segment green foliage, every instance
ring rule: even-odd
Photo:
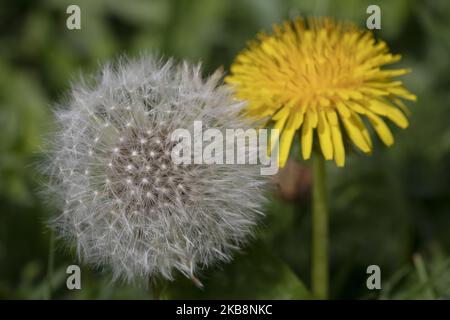
[[[193,282],[181,276],[168,286],[165,293],[165,298],[182,299],[286,299],[311,299],[311,295],[303,284],[287,264],[275,257],[271,251],[267,250],[264,243],[258,243],[252,245],[247,251],[236,254],[233,263],[211,270],[205,270],[205,276],[201,280],[205,288],[200,289],[195,286]]]
[[[395,299],[399,300],[412,299],[418,299],[422,300],[427,299],[443,299],[448,300],[450,297],[450,276],[448,271],[450,267],[450,259],[445,257],[440,253],[435,252],[426,263],[420,254],[413,256],[413,263],[398,270],[386,284],[380,299]]]

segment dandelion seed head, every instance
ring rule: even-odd
[[[217,262],[230,260],[232,251],[240,246],[250,236],[265,201],[264,191],[266,184],[265,177],[260,175],[260,165],[232,165],[174,164],[170,151],[177,142],[171,140],[171,133],[178,128],[192,128],[194,120],[202,121],[205,128],[248,128],[253,124],[239,116],[244,104],[236,102],[229,88],[220,84],[221,74],[217,73],[206,79],[202,78],[200,67],[186,63],[178,65],[151,57],[143,57],[136,60],[121,60],[115,65],[106,65],[90,86],[83,81],[73,86],[68,99],[55,114],[60,128],[51,140],[49,171],[52,177],[48,192],[58,198],[62,213],[51,223],[61,236],[75,245],[80,259],[92,265],[112,269],[114,279],[132,281],[158,276],[172,280],[175,269],[193,279],[199,270]],[[256,152],[256,150],[235,150],[239,152]]]

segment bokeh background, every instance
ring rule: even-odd
[[[73,252],[58,242],[54,243],[45,221],[58,212],[38,194],[40,177],[34,165],[39,162],[43,138],[53,127],[51,106],[63,97],[71,82],[80,75],[95,71],[100,63],[123,54],[135,56],[144,51],[204,62],[205,74],[222,67],[226,72],[234,57],[259,30],[270,31],[272,24],[298,16],[328,16],[351,20],[365,27],[367,5],[378,4],[381,8],[381,30],[375,33],[387,41],[393,52],[403,54],[401,65],[413,68],[413,72],[404,78],[407,87],[418,96],[418,102],[411,105],[410,127],[406,131],[394,129],[397,143],[388,150],[379,143],[372,157],[351,154],[344,169],[336,169],[333,163],[328,164],[331,225],[330,255],[331,263],[331,297],[349,299],[383,299],[450,298],[450,21],[450,2],[446,0],[398,0],[394,1],[356,0],[322,1],[286,0],[130,0],[126,1],[56,0],[0,0],[0,298],[36,299],[53,298],[72,299],[151,298],[151,293],[136,285],[110,284],[110,274],[82,266],[82,290],[69,291],[66,287],[66,266],[78,263]],[[164,298],[234,298],[301,299],[309,297],[310,273],[310,163],[290,163],[286,172],[275,179],[281,188],[267,208],[267,214],[255,239],[238,254],[232,263],[205,270],[201,276],[206,288],[200,290],[182,278],[164,287]],[[366,268],[373,264],[379,265],[382,273],[382,290],[368,291]],[[71,4],[80,5],[82,30],[66,29],[66,7]]]

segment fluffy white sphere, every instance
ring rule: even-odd
[[[202,121],[204,129],[248,128],[252,125],[239,116],[244,104],[233,99],[231,90],[220,83],[221,74],[217,73],[208,79],[201,79],[200,67],[187,64],[175,65],[171,62],[163,62],[152,57],[144,57],[137,60],[122,60],[114,66],[106,66],[89,86],[82,81],[73,86],[67,101],[59,107],[56,116],[60,128],[52,138],[52,151],[50,155],[51,180],[48,187],[51,194],[56,195],[63,213],[52,222],[62,237],[75,244],[80,258],[87,263],[112,269],[115,280],[119,278],[130,281],[157,276],[172,279],[175,268],[194,280],[197,270],[219,261],[228,261],[232,250],[238,248],[250,235],[265,201],[264,192],[266,181],[260,174],[260,165],[215,165],[198,164],[174,165],[170,154],[175,142],[171,140],[171,133],[178,128],[192,129],[194,120]],[[248,149],[234,152],[256,152]]]

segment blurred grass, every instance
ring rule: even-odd
[[[386,40],[394,52],[403,54],[402,65],[412,68],[413,72],[404,79],[407,85],[420,99],[412,106],[411,127],[404,131],[394,129],[397,143],[388,150],[379,144],[371,158],[355,154],[350,157],[345,169],[339,170],[330,164],[331,236],[331,292],[333,298],[424,298],[431,288],[435,298],[449,298],[450,207],[450,61],[448,57],[450,50],[450,3],[445,0],[426,1],[404,0],[391,1],[347,0],[336,1],[270,0],[172,0],[88,1],[44,0],[39,2],[22,0],[13,2],[2,0],[0,5],[0,298],[44,298],[48,296],[47,269],[49,233],[44,223],[56,210],[36,195],[38,175],[31,164],[36,160],[42,139],[52,126],[51,105],[63,97],[70,84],[79,74],[95,70],[100,62],[125,54],[133,56],[146,51],[203,62],[207,73],[221,67],[227,70],[233,58],[259,30],[270,31],[272,24],[299,15],[331,16],[354,21],[364,27],[368,4],[379,4],[382,12],[382,29],[376,33]],[[307,202],[287,203],[275,198],[269,207],[257,240],[243,250],[234,263],[205,271],[202,278],[208,286],[202,292],[183,280],[170,287],[172,297],[303,298],[303,286],[309,284],[310,208]],[[151,295],[143,288],[110,284],[108,275],[82,267],[82,290],[72,292],[65,289],[65,267],[76,262],[75,255],[58,245],[52,281],[53,298],[147,298]],[[381,266],[383,283],[381,292],[369,292],[365,286],[366,267],[372,264]],[[70,31],[65,28],[66,9],[70,3],[81,6],[82,31]],[[424,280],[418,276],[412,257],[419,252],[429,276]]]

